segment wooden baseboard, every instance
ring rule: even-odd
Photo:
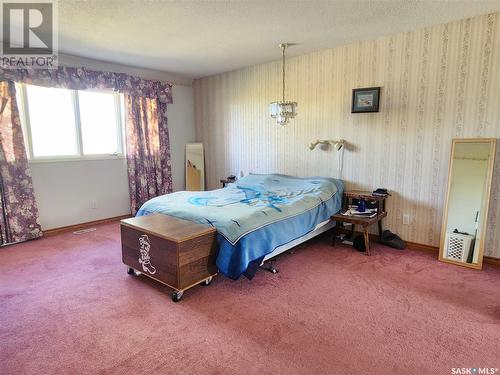
[[[439,254],[439,247],[435,246],[406,241],[405,241],[407,249],[417,251],[429,252],[434,253],[437,255]],[[484,263],[500,267],[500,259],[487,256],[483,256],[483,263]],[[378,242],[378,235],[374,234],[369,234],[370,238],[370,241]],[[339,233],[350,233],[350,230],[339,228]],[[358,231],[353,232],[357,235],[363,235],[363,233]]]
[[[500,267],[500,259],[498,258],[497,258],[486,256],[483,257],[483,262],[488,264],[493,265]]]
[[[422,251],[428,252],[432,252],[438,254],[439,252],[439,247],[434,246],[430,245],[423,244],[412,242],[406,241],[407,248],[411,250]]]
[[[67,226],[46,230],[43,231],[43,236],[48,237],[63,233],[76,231],[100,224],[103,224],[122,220],[123,219],[129,218],[132,216],[129,214],[127,215],[123,215],[115,217],[97,220],[89,222],[83,223]]]
[[[95,225],[109,223],[132,217],[128,214],[110,218],[62,227],[43,231],[44,237],[48,237],[63,233],[84,229]],[[439,248],[435,246],[429,245],[406,241],[406,247],[411,250],[430,252],[438,254],[439,252]],[[484,255],[483,262],[491,265],[500,266],[500,259]],[[369,234],[370,238],[370,241],[378,242],[378,235],[374,234]],[[338,228],[340,233],[350,233],[350,231],[346,229]],[[355,231],[355,235],[362,235],[362,232]]]

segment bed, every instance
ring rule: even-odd
[[[217,238],[219,249],[216,262],[220,272],[233,279],[238,279],[242,274],[251,279],[261,263],[292,247],[329,229],[334,225],[328,218],[340,210],[343,191],[343,182],[337,179],[321,177],[302,178],[276,174],[251,174],[223,188],[210,191],[181,191],[157,197],[146,202],[138,211],[137,216],[147,215],[156,212],[214,226],[217,230]]]

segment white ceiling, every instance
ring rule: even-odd
[[[256,64],[280,59],[279,42],[290,42],[298,44],[288,50],[288,56],[299,55],[360,40],[367,40],[382,36],[500,10],[500,0],[304,0],[192,1],[142,1],[94,0],[82,1],[59,1],[59,50],[64,53],[112,62],[175,73],[184,78],[197,78]]]

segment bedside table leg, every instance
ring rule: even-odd
[[[383,239],[382,238],[382,220],[380,220],[379,219],[378,224],[379,240]]]
[[[335,225],[332,229],[333,236],[332,239],[331,246],[335,246],[337,234],[337,227],[338,223],[335,223]]]
[[[371,255],[369,240],[368,227],[363,227],[364,233],[364,240],[366,252],[366,255],[369,256]]]

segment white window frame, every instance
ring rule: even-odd
[[[124,101],[120,93],[109,90],[90,89],[84,91],[112,93],[115,101],[118,152],[111,154],[103,154],[83,155],[83,149],[81,123],[78,90],[65,89],[71,92],[73,111],[75,118],[75,127],[77,147],[77,155],[40,156],[36,157],[33,152],[32,135],[29,112],[29,107],[26,84],[22,83],[16,83],[16,94],[19,104],[19,108],[28,158],[31,163],[55,162],[60,161],[96,160],[111,159],[125,159],[125,140],[124,117]]]

